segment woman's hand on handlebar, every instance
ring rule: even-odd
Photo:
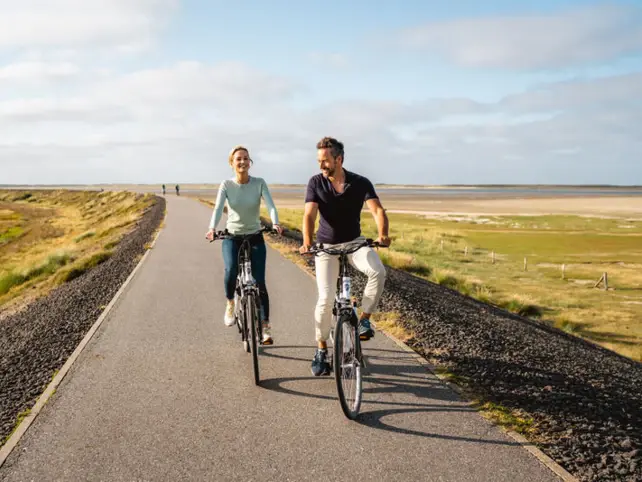
[[[275,230],[279,235],[283,235],[284,229],[281,225],[277,224],[274,224],[273,226],[273,230]]]
[[[210,241],[210,242],[214,240],[215,236],[215,231],[212,229],[210,229],[206,234],[206,239]]]

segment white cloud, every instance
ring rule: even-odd
[[[240,143],[249,145],[256,163],[253,171],[273,182],[303,182],[316,171],[315,144],[324,135],[333,135],[346,143],[346,167],[371,177],[376,182],[438,183],[513,182],[628,182],[636,176],[634,162],[642,148],[638,127],[642,122],[642,73],[545,85],[489,104],[464,98],[430,99],[415,103],[384,101],[341,101],[304,108],[296,102],[305,89],[288,78],[273,75],[237,62],[212,65],[200,62],[185,61],[159,68],[124,73],[104,72],[102,76],[80,75],[81,82],[73,76],[61,78],[61,88],[42,89],[39,96],[0,101],[0,183],[169,182],[216,182],[231,173],[225,159],[230,146]],[[29,69],[4,68],[10,78],[33,78],[56,69],[49,64]]]
[[[148,48],[154,41],[158,33],[177,6],[177,0],[23,0],[19,2],[12,0],[0,0],[0,48],[57,48],[61,49],[72,48],[102,47],[116,49],[126,52]]]
[[[158,102],[162,104],[189,103],[206,104],[218,106],[241,107],[247,103],[285,101],[295,94],[300,87],[293,83],[287,78],[269,75],[240,62],[227,62],[211,66],[198,62],[184,61],[167,68],[143,70],[106,81],[92,89],[92,94],[100,98],[107,99],[111,102],[120,102],[126,99],[128,103],[143,104],[150,102]]]
[[[531,91],[505,97],[499,104],[512,112],[544,112],[562,109],[591,109],[598,108],[603,110],[618,104],[628,104],[633,100],[642,98],[642,72],[637,72],[624,75],[585,80],[576,80],[543,85]]]
[[[546,15],[528,15],[464,19],[424,25],[406,29],[397,37],[402,45],[434,53],[463,66],[474,67],[496,67],[532,69],[545,68],[565,68],[575,64],[612,59],[625,54],[642,52],[642,9],[608,4],[597,6],[582,6]]]
[[[286,102],[300,91],[301,87],[285,78],[266,74],[241,63],[222,63],[212,67],[198,62],[180,62],[172,66],[160,69],[149,69],[121,75],[103,75],[70,97],[45,97],[9,100],[0,103],[0,120],[27,120],[31,122],[42,120],[105,122],[122,121],[158,121],[164,119],[175,121],[186,121],[192,116],[199,119],[202,114],[230,120],[237,118],[251,124],[253,119],[243,110],[259,105],[264,108],[278,102]]]
[[[11,100],[0,102],[0,122],[41,122],[45,121],[62,122],[108,122],[129,120],[131,116],[123,106],[110,105],[99,100],[79,97],[61,99],[51,98],[35,98]]]
[[[44,84],[54,81],[67,79],[77,76],[81,73],[81,69],[73,63],[69,62],[49,62],[27,61],[7,65],[3,67],[0,65],[0,86],[2,83],[39,84]]]

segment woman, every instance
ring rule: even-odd
[[[278,214],[266,183],[262,178],[249,176],[249,169],[252,162],[248,149],[242,146],[237,146],[229,153],[229,163],[235,173],[235,178],[224,180],[220,185],[206,238],[212,240],[217,226],[220,221],[226,201],[228,206],[226,227],[231,234],[249,234],[257,232],[261,227],[259,214],[261,198],[265,200],[274,229],[281,235],[283,231],[278,222]],[[266,259],[266,246],[261,232],[251,238],[251,253],[252,273],[259,287],[263,319],[263,344],[273,344],[269,320],[269,299],[265,281]],[[234,326],[234,297],[238,268],[238,255],[241,242],[233,239],[223,239],[222,248],[225,265],[224,285],[227,302],[224,318],[225,326]]]

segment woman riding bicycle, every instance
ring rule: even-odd
[[[250,176],[249,171],[252,162],[248,149],[242,146],[235,146],[229,154],[229,163],[235,173],[235,177],[221,182],[206,238],[211,241],[214,237],[215,230],[221,219],[226,201],[228,206],[226,228],[232,234],[246,235],[256,233],[250,240],[252,273],[259,287],[263,327],[263,344],[273,344],[269,320],[269,298],[265,281],[266,263],[266,247],[262,233],[258,233],[261,227],[259,214],[261,198],[265,200],[274,229],[281,235],[283,231],[278,220],[278,213],[264,179]],[[224,286],[227,303],[224,319],[225,326],[234,326],[234,298],[238,269],[238,257],[241,241],[233,239],[224,239],[222,243],[222,251],[225,264]]]

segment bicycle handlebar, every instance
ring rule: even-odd
[[[375,241],[371,238],[367,238],[363,241],[355,242],[350,242],[341,247],[336,247],[325,248],[322,243],[314,243],[305,254],[312,254],[316,255],[317,253],[324,252],[331,255],[351,254],[357,251],[363,247],[385,248],[389,247],[381,244]]]
[[[234,234],[229,232],[227,228],[225,230],[221,230],[214,232],[214,235],[210,243],[218,239],[220,240],[225,239],[242,239],[250,237],[264,232],[268,232],[278,234],[278,231],[275,229],[262,226],[259,230],[252,233],[246,234]]]

